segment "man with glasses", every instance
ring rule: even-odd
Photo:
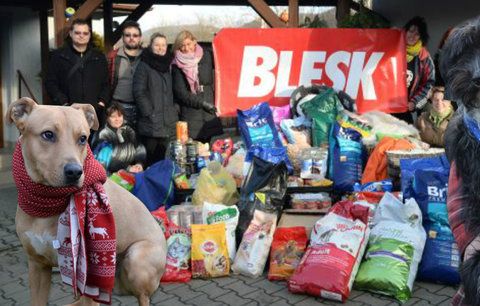
[[[142,33],[139,24],[134,21],[126,21],[123,26],[122,37],[123,46],[116,50],[111,51],[108,55],[109,75],[110,84],[112,89],[112,101],[119,103],[123,107],[125,115],[126,123],[135,129],[136,121],[136,104],[134,100],[132,87],[133,81],[133,76],[136,68],[140,60],[140,55],[142,51],[141,41],[142,37]]]
[[[70,105],[74,103],[87,103],[93,105],[96,110],[100,125],[104,125],[105,108],[109,99],[108,71],[107,62],[104,54],[94,48],[91,44],[91,29],[89,23],[85,20],[77,19],[72,23],[69,34],[69,38],[63,47],[54,51],[51,56],[45,81],[45,87],[53,105]]]

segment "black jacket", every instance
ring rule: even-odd
[[[201,88],[203,85],[203,92],[199,92],[195,94],[191,92],[188,82],[182,70],[175,65],[172,65],[173,85],[173,89],[176,101],[181,107],[180,120],[188,122],[188,126],[189,136],[196,140],[204,141],[209,141],[212,136],[218,135],[223,133],[221,122],[216,115],[206,112],[201,106],[203,101],[214,105],[214,78],[213,57],[210,50],[204,48],[204,54],[199,63],[198,72],[199,70],[199,81]]]
[[[138,111],[137,118],[137,130],[139,135],[151,137],[172,137],[175,133],[175,124],[178,120],[178,112],[174,104],[172,89],[172,78],[170,71],[162,73],[154,69],[143,61],[138,64],[135,72],[133,82],[133,93],[137,106]]]
[[[49,62],[48,70],[45,82],[47,92],[51,99],[52,104],[57,105],[69,105],[73,103],[87,103],[92,105],[97,109],[98,102],[103,101],[106,105],[109,100],[109,92],[107,62],[105,57],[100,51],[90,48],[84,53],[84,63],[68,78],[70,69],[81,59],[78,53],[70,46],[68,46],[54,51]]]

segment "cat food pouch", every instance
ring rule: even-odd
[[[228,249],[228,253],[231,263],[235,257],[236,251],[236,238],[235,233],[239,218],[239,211],[236,205],[228,206],[220,204],[213,204],[205,201],[202,210],[202,218],[204,224],[214,224],[222,222],[225,222],[226,230],[226,240]]]
[[[173,224],[171,224],[168,229],[169,238],[167,240],[167,254],[165,272],[161,278],[161,282],[187,282],[191,279],[192,275],[190,268],[191,233],[189,229],[180,227]]]
[[[274,234],[270,254],[270,263],[268,275],[268,280],[286,280],[292,275],[299,263],[305,251],[308,239],[305,227],[300,226],[298,227],[277,228]]]
[[[237,274],[241,274],[256,278],[262,274],[266,263],[276,226],[277,220],[277,213],[267,213],[255,209],[254,216],[242,238],[232,267],[232,271]]]
[[[345,302],[349,296],[356,273],[367,244],[369,229],[367,225],[368,215],[368,208],[354,204],[349,201],[343,201],[336,204],[325,217],[317,221],[312,231],[310,245],[294,273],[288,281],[288,288],[291,293],[304,293],[328,299]]]
[[[205,224],[192,224],[192,276],[195,278],[207,278],[225,276],[229,274],[230,264],[226,240],[225,227],[225,222],[207,225]]]

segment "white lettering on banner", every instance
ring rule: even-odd
[[[272,48],[264,46],[245,46],[243,55],[238,92],[238,97],[263,97],[274,91],[274,97],[289,97],[294,89],[300,85],[310,86],[313,80],[322,80],[323,69],[314,67],[316,63],[325,63],[325,74],[332,82],[335,89],[343,90],[356,100],[361,85],[364,100],[376,100],[377,98],[372,76],[385,52],[372,52],[365,65],[366,57],[366,52],[360,52],[337,51],[327,57],[325,51],[303,51],[299,79],[297,84],[289,84],[292,66],[293,51],[280,51],[278,56],[276,51]],[[348,68],[347,77],[339,67],[341,63]],[[272,72],[278,63],[277,76]],[[260,81],[255,84],[256,79]]]

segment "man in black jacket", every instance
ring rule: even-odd
[[[50,60],[47,74],[45,84],[46,89],[54,105],[70,105],[74,103],[86,103],[91,104],[95,108],[100,125],[103,126],[105,119],[105,108],[107,104],[109,96],[108,73],[106,57],[99,51],[94,49],[90,44],[91,36],[91,30],[89,25],[85,20],[77,19],[72,24],[69,34],[71,41],[64,47],[54,51]]]

